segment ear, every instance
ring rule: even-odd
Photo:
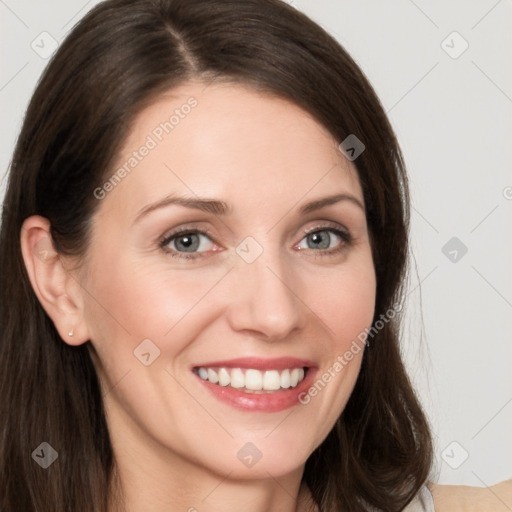
[[[50,230],[50,223],[46,218],[39,216],[31,216],[24,221],[20,235],[22,257],[32,286],[39,301],[53,322],[62,339],[68,344],[76,346],[84,343],[89,340],[89,333],[83,315],[83,292],[77,277],[65,267],[66,259],[57,253],[54,247]]]

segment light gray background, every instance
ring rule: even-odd
[[[412,229],[413,264],[409,286],[407,323],[403,341],[405,358],[432,424],[436,445],[435,478],[446,484],[491,485],[512,476],[512,314],[512,172],[512,45],[511,0],[288,0],[332,33],[358,62],[375,87],[397,133],[409,168],[413,206]],[[1,39],[0,84],[1,190],[3,195],[6,171],[25,109],[54,42],[61,41],[70,29],[98,1],[74,0],[0,0]],[[455,245],[441,250],[455,236]],[[461,244],[468,248],[463,256]]]

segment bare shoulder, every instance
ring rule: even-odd
[[[430,484],[429,487],[433,496],[436,512],[510,512],[512,509],[512,479],[487,487],[477,487],[467,486]]]

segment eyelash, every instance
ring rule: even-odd
[[[185,235],[199,234],[207,237],[215,244],[215,240],[209,231],[196,228],[189,228],[185,227],[179,229],[168,235],[166,235],[159,241],[159,246],[164,252],[172,257],[177,258],[191,260],[207,257],[201,252],[192,253],[181,252],[168,248],[167,245],[175,239]],[[327,231],[340,237],[342,241],[339,246],[329,249],[320,250],[308,249],[314,253],[314,257],[321,257],[332,256],[339,253],[345,249],[347,245],[351,244],[353,240],[351,235],[348,231],[330,225],[316,226],[316,227],[306,231],[300,241],[309,235],[319,232]]]

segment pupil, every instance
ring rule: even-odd
[[[314,233],[310,235],[310,240],[315,247],[325,249],[323,248],[328,248],[330,243],[330,237],[327,233],[323,234],[318,233]]]
[[[177,248],[183,250],[187,252],[193,252],[198,248],[199,244],[199,240],[197,235],[184,235],[177,239],[176,244]]]

